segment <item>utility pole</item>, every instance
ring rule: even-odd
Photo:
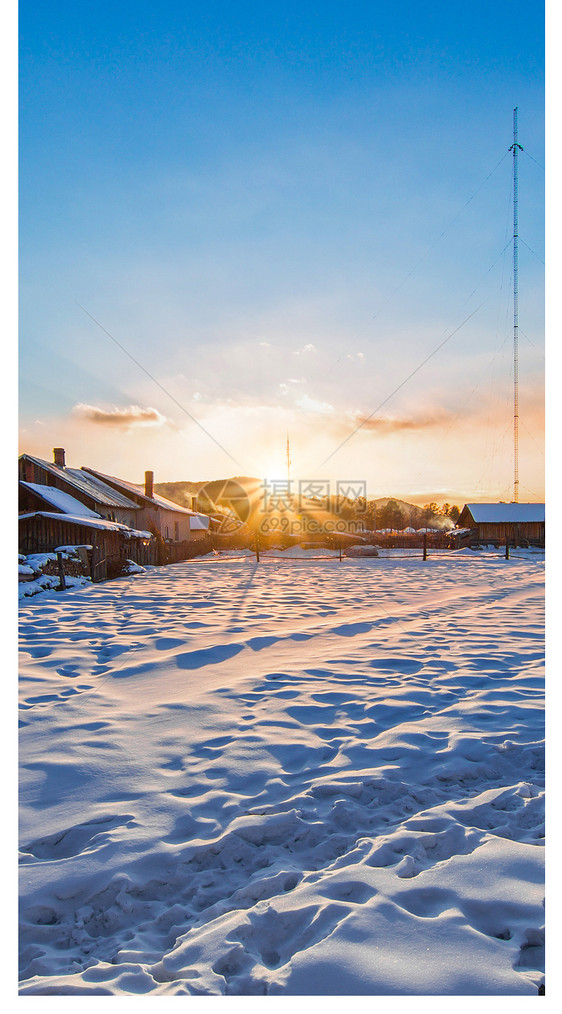
[[[287,465],[288,492],[290,492],[290,468],[291,464],[290,453],[290,447],[289,434],[287,433],[286,455]]]
[[[514,477],[513,502],[517,503],[519,499],[519,371],[518,338],[518,231],[518,151],[523,149],[517,140],[518,132],[517,116],[518,110],[516,106],[513,112],[513,143],[509,150],[513,152],[513,284],[514,292],[513,315],[513,337],[514,409]]]

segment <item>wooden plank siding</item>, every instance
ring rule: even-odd
[[[504,545],[508,542],[513,546],[528,544],[544,548],[545,537],[544,504],[520,504],[510,503],[508,504],[488,504],[464,505],[457,522],[457,528],[470,530],[469,541],[473,543],[486,543]],[[485,517],[488,512],[488,520],[477,520],[480,515]],[[535,513],[535,518],[529,518],[529,513]],[[524,520],[526,513],[528,518]]]
[[[119,560],[130,559],[142,566],[155,564],[155,548],[153,540],[146,546],[145,540],[137,538],[125,538],[122,532],[95,528],[66,521],[63,513],[59,518],[36,516],[19,519],[19,552],[25,555],[46,552],[54,552],[56,548],[62,545],[88,545],[94,547],[89,555],[92,580],[97,581],[108,579],[108,565]]]
[[[525,541],[533,544],[544,545],[545,539],[545,522],[522,522],[516,523],[498,522],[476,523],[476,528],[479,540],[492,542],[499,541],[504,544],[507,540],[514,545],[521,541]]]

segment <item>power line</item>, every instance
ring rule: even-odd
[[[321,464],[319,467],[323,467],[366,423],[384,407],[405,384],[460,330],[483,306],[485,301],[483,301],[477,308],[470,313],[460,325],[456,328],[397,386],[370,414],[361,421],[358,425],[335,449]]]
[[[373,416],[430,360],[481,308],[487,300],[484,300],[479,306],[466,317],[464,321],[441,342],[388,396],[383,402],[352,431],[318,467],[323,467]],[[511,241],[508,241],[467,298],[463,303],[461,309],[467,304],[475,293],[482,282],[493,269],[505,252]]]
[[[536,257],[539,262],[545,266],[545,262],[535,252],[526,242],[520,235],[519,239],[530,252]]]
[[[540,445],[536,439],[530,431],[523,420],[521,420],[522,424],[528,435],[531,439],[537,448],[538,451],[544,459],[545,453],[544,448],[540,446]]]
[[[526,334],[524,330],[520,326],[519,333],[523,335],[532,347],[535,348],[543,360],[545,359],[544,354],[540,352],[540,350],[534,341]]]
[[[376,319],[392,300],[396,294],[412,276],[419,266],[439,242],[497,170],[509,153],[505,152],[494,167],[481,182],[436,238],[424,251],[408,272],[370,318],[361,330],[357,331],[354,337],[354,341],[363,335],[372,322]],[[342,359],[341,354],[325,372],[320,379],[321,382]],[[312,389],[319,387],[317,382]],[[349,342],[345,347],[349,347]]]
[[[76,303],[83,311],[129,358],[140,369],[170,398],[181,411],[205,433],[207,437],[240,468],[244,467],[237,460],[184,406],[134,357],[122,343],[118,340],[84,307],[80,303]]]
[[[545,167],[536,159],[525,149],[521,149],[527,157],[528,157],[534,162],[544,171],[545,171]]]
[[[486,183],[496,171],[505,159],[507,152],[506,151],[496,165],[476,189],[445,227],[436,239],[429,245],[421,256],[408,273],[393,291],[371,319],[370,323],[375,319],[386,306],[394,296],[412,275],[425,258],[443,237],[457,219],[476,196]]]

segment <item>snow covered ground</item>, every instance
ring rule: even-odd
[[[328,559],[306,563],[288,558],[203,558],[98,585],[43,593],[21,601],[20,739],[21,757],[21,994],[119,995],[535,995],[544,978],[543,837],[543,557],[521,551],[509,562],[497,554],[464,552],[419,559]]]

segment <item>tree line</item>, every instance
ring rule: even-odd
[[[352,499],[341,496],[329,496],[316,501],[319,507],[346,520],[363,522],[364,529],[371,531],[386,529],[401,531],[408,527],[418,528],[435,526],[442,527],[442,518],[449,518],[454,525],[460,515],[459,506],[446,503],[440,506],[435,502],[428,503],[421,507],[410,504],[399,505],[393,498],[383,503],[363,498]]]

